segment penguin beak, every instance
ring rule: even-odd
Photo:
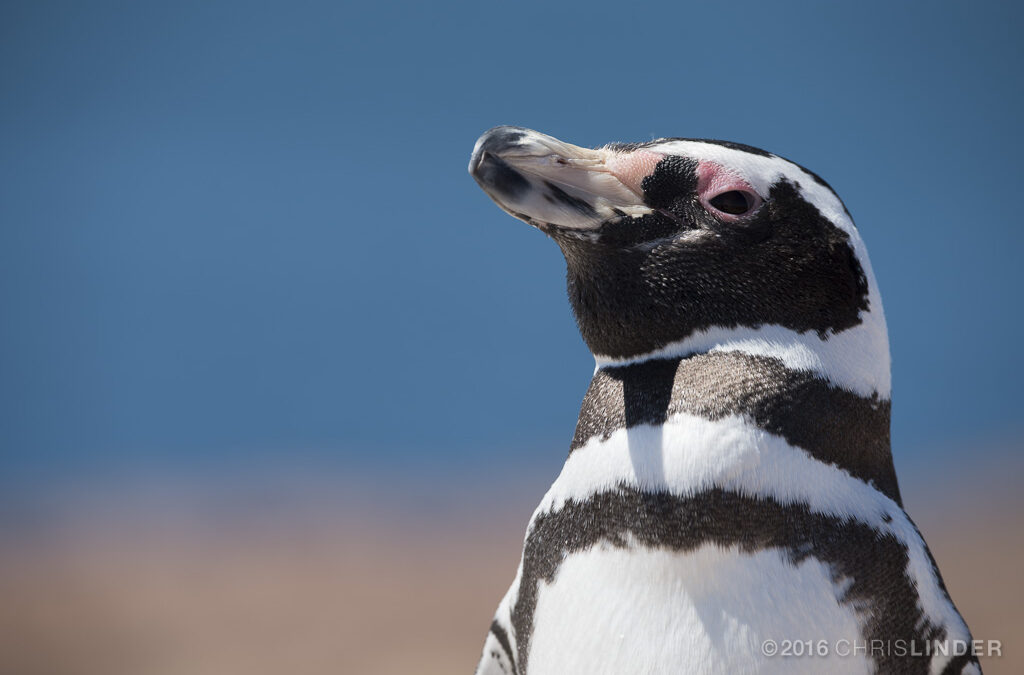
[[[481,187],[501,208],[515,217],[540,228],[552,227],[576,230],[594,230],[609,220],[644,215],[652,211],[645,205],[639,183],[619,170],[623,166],[622,155],[611,150],[582,148],[529,129],[501,125],[484,133],[476,143],[469,166],[469,172]]]

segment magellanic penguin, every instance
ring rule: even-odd
[[[719,673],[980,673],[968,628],[952,603],[926,544],[902,507],[890,450],[890,355],[881,300],[864,244],[840,198],[819,176],[771,153],[737,143],[673,138],[587,150],[525,128],[497,127],[478,139],[468,170],[501,209],[543,231],[559,245],[567,263],[568,294],[580,330],[598,365],[585,395],[566,464],[530,520],[517,576],[494,616],[477,672],[484,675]]]

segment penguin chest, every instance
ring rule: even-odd
[[[552,580],[539,582],[529,658],[529,673],[774,673],[808,672],[869,673],[873,668],[863,655],[836,656],[836,646],[861,640],[860,621],[854,608],[841,602],[843,581],[835,582],[828,565],[810,556],[794,564],[783,550],[771,548],[748,552],[709,544],[687,552],[639,547],[623,548],[602,543],[566,556]],[[801,656],[782,655],[787,645]],[[807,644],[814,646],[815,656],[807,655]],[[827,654],[821,654],[818,644],[827,644]],[[772,645],[778,646],[779,653],[771,655]]]

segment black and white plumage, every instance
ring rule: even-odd
[[[474,150],[469,172],[502,209],[540,229],[557,242],[567,260],[569,297],[582,334],[597,360],[565,466],[530,520],[518,573],[494,618],[478,670],[479,674],[828,672],[837,673],[976,673],[977,659],[953,646],[970,642],[970,632],[951,601],[928,549],[902,506],[890,450],[890,367],[887,331],[879,293],[863,242],[839,197],[819,177],[778,156],[740,144],[675,138],[587,150],[527,129],[500,126],[482,135]],[[766,640],[825,644],[825,655],[790,659],[763,653]]]

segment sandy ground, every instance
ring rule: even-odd
[[[525,522],[542,487],[535,496],[510,498],[497,513],[483,495],[459,509],[369,518],[370,509],[348,504],[342,514],[272,519],[191,511],[187,517],[133,513],[127,504],[120,515],[79,513],[61,528],[33,528],[5,536],[0,557],[0,672],[4,675],[192,675],[472,673],[493,610],[514,575]],[[1024,673],[1021,566],[1024,541],[1019,520],[1024,511],[1016,470],[1003,477],[981,471],[939,484],[903,480],[906,505],[930,543],[949,588],[976,637],[1003,641],[1003,657],[983,662],[987,673]]]

